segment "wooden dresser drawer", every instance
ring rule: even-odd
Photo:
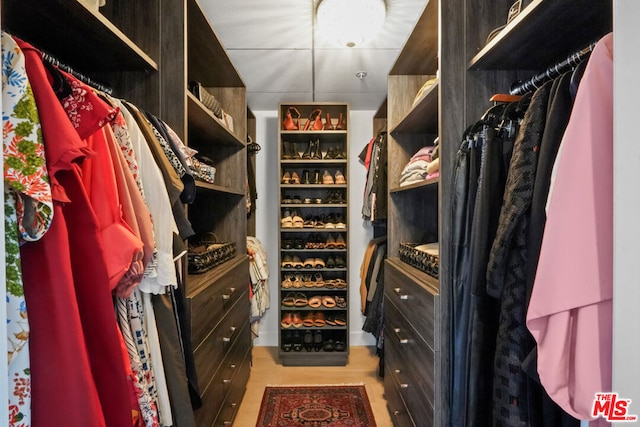
[[[223,265],[219,271],[219,275],[213,276],[210,283],[187,295],[187,302],[190,315],[192,344],[194,348],[198,347],[209,333],[217,325],[227,312],[241,296],[247,288],[249,281],[249,266],[248,257],[243,257],[240,262],[232,260],[228,266]]]
[[[395,380],[388,367],[385,364],[384,389],[384,396],[387,403],[387,408],[394,426],[397,427],[415,427],[415,426],[400,394],[399,390],[399,386]]]
[[[419,281],[419,277],[412,277],[411,272],[421,274],[420,278],[427,278],[427,275],[407,265],[396,259],[386,260],[385,271],[385,294],[396,306],[405,317],[423,337],[425,341],[433,345],[435,350],[439,350],[439,344],[435,330],[440,319],[439,300],[437,289],[424,285]]]
[[[219,365],[236,342],[244,327],[249,324],[249,303],[247,287],[240,295],[239,298],[228,313],[209,334],[200,345],[195,348],[194,352],[194,356],[198,378],[199,387],[201,391],[205,389],[211,380]]]
[[[212,379],[203,386],[201,384],[201,395],[203,406],[195,412],[196,424],[200,427],[209,427],[213,425],[214,421],[223,408],[223,404],[227,398],[235,388],[240,387],[245,388],[248,377],[248,372],[244,372],[250,367],[245,359],[250,358],[251,333],[248,321],[243,328],[239,329],[236,340],[232,344],[229,354],[224,359],[221,363],[217,363],[214,367],[216,370]],[[198,370],[199,379],[199,383],[203,384],[203,382]]]
[[[423,420],[428,427],[433,424],[434,406],[434,353],[409,325],[387,319],[385,327],[385,367],[398,385],[398,390],[406,406],[414,419]]]
[[[246,390],[246,385],[249,379],[251,364],[251,358],[250,351],[247,351],[244,358],[238,366],[237,370],[233,379],[226,399],[214,424],[217,427],[226,427],[231,426]]]

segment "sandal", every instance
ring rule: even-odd
[[[303,286],[303,282],[302,282],[300,274],[296,273],[295,276],[295,278],[292,283],[293,288],[302,288]]]
[[[344,315],[337,315],[336,317],[335,315],[334,321],[337,326],[345,326],[346,324],[346,317],[345,319]]]
[[[282,281],[281,286],[282,288],[287,289],[293,287],[293,282],[290,275],[286,275],[285,279]]]
[[[281,324],[282,327],[287,329],[291,327],[293,323],[292,322],[292,313],[290,312],[285,312],[282,317]]]
[[[320,272],[316,272],[314,276],[315,280],[315,287],[323,287],[325,283],[322,275]]]
[[[347,284],[345,280],[341,279],[335,279],[334,281],[336,290],[337,289],[343,289],[347,288]]]
[[[315,258],[314,262],[314,266],[316,269],[320,269],[325,268],[325,262],[323,259],[319,258]]]
[[[294,294],[290,293],[286,294],[282,301],[282,305],[286,307],[294,307],[295,305],[295,298]]]
[[[313,308],[319,308],[322,304],[322,300],[321,296],[312,296],[308,301],[308,305]]]
[[[315,319],[314,312],[310,311],[309,311],[303,320],[303,326],[306,327],[313,327],[315,324]]]
[[[314,319],[314,326],[318,327],[322,327],[326,325],[325,317],[323,313],[324,312],[317,312]]]
[[[294,305],[297,307],[304,307],[308,305],[308,301],[306,296],[304,294],[300,293],[296,293],[294,296]]]
[[[335,299],[335,303],[338,308],[345,308],[347,307],[345,298],[340,296],[336,296]]]
[[[285,255],[283,259],[281,264],[282,268],[292,268],[293,266],[292,261],[293,263],[293,261],[290,255]]]
[[[309,258],[305,259],[303,266],[305,268],[314,268],[315,264],[315,262],[314,258]]]
[[[288,211],[285,211],[285,215],[281,220],[281,228],[291,228],[293,225],[293,221]]]
[[[303,267],[303,263],[302,262],[298,256],[293,256],[291,264],[291,267],[288,268],[294,268],[299,269]]]
[[[292,227],[295,228],[303,228],[304,226],[304,222],[303,218],[296,214],[292,217]]]
[[[338,325],[337,324],[335,320],[335,318],[333,314],[328,314],[325,319],[327,325],[334,326]]]
[[[323,296],[322,299],[322,305],[328,308],[332,308],[336,306],[336,299],[332,296]]]

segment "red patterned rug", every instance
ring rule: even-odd
[[[265,390],[256,427],[291,427],[295,426],[316,427],[376,427],[371,407],[365,389],[364,385],[333,386],[323,385],[316,386],[267,386]]]

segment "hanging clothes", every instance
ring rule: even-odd
[[[378,136],[372,138],[359,157],[365,165],[367,169],[367,176],[363,198],[362,216],[366,220],[374,222],[381,222],[386,220],[387,216],[387,132],[381,132]]]
[[[613,65],[613,35],[609,34],[599,41],[591,55],[580,83],[571,116],[566,129],[555,166],[555,177],[548,203],[547,217],[537,270],[527,314],[527,325],[538,345],[538,372],[542,383],[549,395],[568,413],[578,418],[590,418],[595,393],[611,391],[612,331],[613,211],[612,189],[613,163],[613,116],[612,87]]]
[[[258,337],[258,328],[260,319],[269,307],[270,303],[269,278],[269,271],[267,261],[267,253],[259,239],[255,237],[247,236],[247,249],[250,259],[250,270],[249,270],[251,281],[251,304],[250,319],[253,336]]]
[[[24,262],[39,267],[24,270],[25,297],[30,308],[30,323],[33,331],[47,331],[47,333],[31,333],[32,352],[43,357],[32,357],[32,382],[33,410],[33,423],[51,426],[88,425],[131,426],[133,409],[130,404],[126,370],[120,345],[121,340],[114,316],[102,241],[98,225],[80,176],[78,164],[89,152],[72,125],[49,83],[49,76],[42,62],[40,53],[28,43],[15,39],[25,56],[27,73],[40,114],[45,152],[51,178],[55,216],[48,233],[39,241],[21,248]]]

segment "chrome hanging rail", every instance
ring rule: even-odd
[[[517,81],[512,84],[510,91],[510,95],[521,95],[535,90],[541,86],[544,82],[551,80],[574,68],[580,63],[587,58],[593,50],[597,42],[593,42],[586,47],[570,55],[564,60],[555,64],[542,73],[536,75],[525,81]]]

